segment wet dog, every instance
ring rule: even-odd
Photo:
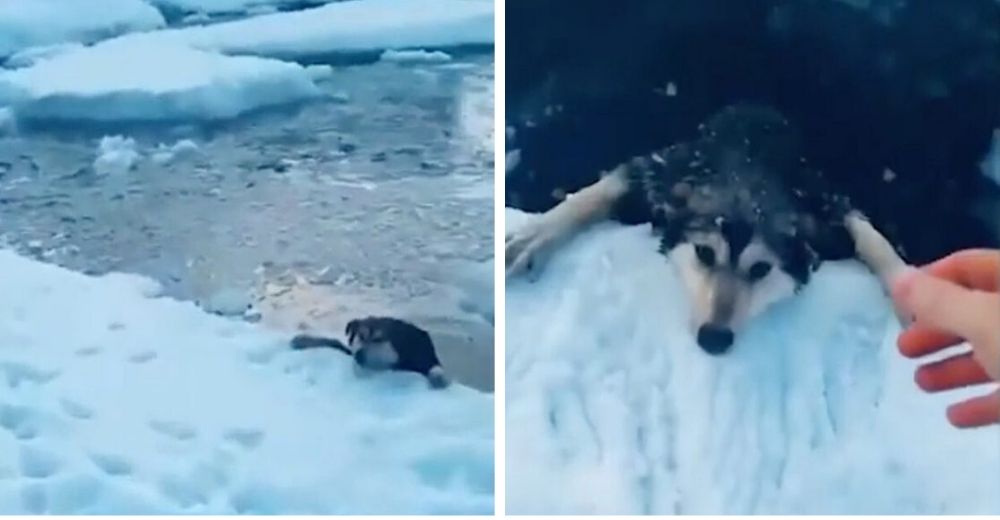
[[[774,108],[793,123],[801,135],[802,154],[836,191],[850,195],[852,207],[860,210],[912,263],[925,264],[959,249],[1000,246],[1000,189],[980,169],[1000,122],[1000,3],[995,0],[632,0],[624,3],[601,0],[537,0],[509,4],[505,103],[508,151],[511,155],[505,181],[505,205],[529,212],[544,212],[554,207],[565,193],[573,193],[596,181],[599,173],[664,145],[697,140],[697,126],[723,107],[735,103],[752,103]]]
[[[859,258],[886,284],[907,265],[886,238],[853,208],[848,197],[833,190],[803,155],[798,131],[782,114],[767,106],[732,105],[716,113],[699,127],[699,138],[658,149],[622,163],[506,238],[506,255],[508,275],[536,269],[557,246],[588,224],[608,217],[627,223],[650,222],[659,238],[660,250],[677,269],[692,305],[692,325],[699,345],[710,354],[723,354],[733,345],[736,333],[750,320],[772,304],[790,296],[809,281],[810,275],[822,261]]]
[[[365,369],[376,371],[394,370],[416,372],[424,375],[432,388],[445,388],[449,383],[437,357],[434,345],[428,333],[422,329],[404,320],[386,317],[370,317],[350,321],[345,328],[348,344],[333,338],[308,335],[298,335],[291,340],[292,348],[298,350],[314,348],[332,348],[353,357],[356,364]]]

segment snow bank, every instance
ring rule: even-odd
[[[271,334],[256,326],[207,315],[191,304],[158,297],[155,282],[131,275],[88,277],[0,251],[0,350],[0,454],[0,513],[45,513],[293,513],[316,514],[351,513],[492,513],[492,397],[459,387],[433,392],[418,374],[391,374],[358,379],[346,358],[329,351],[290,352],[286,335]]]
[[[100,174],[123,174],[132,170],[140,157],[140,155],[136,149],[136,143],[133,138],[117,135],[103,137],[99,143],[96,159],[93,164],[94,170]]]
[[[426,62],[433,63],[449,62],[452,58],[449,54],[439,51],[413,50],[403,50],[399,51],[390,49],[383,52],[380,57],[381,61],[405,63],[415,62],[420,63]]]
[[[83,48],[82,44],[74,42],[70,43],[61,43],[41,46],[31,47],[11,55],[3,64],[6,68],[21,68],[31,66],[41,61],[55,57],[66,52]]]
[[[877,282],[855,262],[825,265],[799,296],[772,309],[739,338],[730,355],[716,358],[702,354],[687,329],[679,283],[646,226],[628,227],[607,223],[581,235],[555,256],[535,284],[519,278],[508,282],[506,293],[506,488],[508,513],[715,513],[1000,513],[1000,431],[996,427],[972,431],[955,431],[945,420],[944,407],[958,397],[923,394],[912,382],[914,363],[901,357],[893,346],[899,328]],[[515,229],[529,217],[507,209],[507,229]]]
[[[70,42],[83,42],[88,43],[129,32],[154,29],[165,26],[165,21],[158,10],[141,0],[0,0],[0,63],[7,56],[29,47]]]
[[[161,143],[151,155],[151,159],[157,164],[164,165],[175,161],[188,159],[198,153],[199,147],[194,141],[187,139],[183,139],[170,146]]]
[[[230,57],[151,39],[137,38],[122,38],[63,53],[29,67],[0,73],[0,104],[11,103],[19,118],[102,121],[123,120],[209,120],[230,118],[258,108],[297,101],[319,95],[319,91],[304,68],[296,64],[255,57]]]
[[[324,64],[319,64],[317,65],[310,65],[305,68],[310,77],[315,81],[322,81],[328,79],[333,75],[334,71],[332,66]]]
[[[196,47],[229,53],[274,56],[286,58],[320,55],[336,52],[425,47],[447,47],[459,45],[493,43],[493,2],[488,0],[351,0],[300,11],[277,13],[207,26],[165,31],[155,36],[185,43]]]
[[[223,13],[239,13],[252,11],[256,8],[262,8],[311,3],[320,3],[333,0],[326,0],[303,2],[303,0],[150,0],[153,4],[162,7],[187,12],[200,12],[212,14]]]

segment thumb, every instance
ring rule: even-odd
[[[988,293],[967,289],[951,282],[930,275],[918,270],[911,270],[899,276],[892,284],[892,295],[898,306],[905,312],[913,316],[916,322],[940,331],[953,334],[973,342],[983,339],[984,327],[983,313],[988,311],[991,307]],[[989,320],[984,323],[993,323]]]

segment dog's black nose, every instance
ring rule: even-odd
[[[354,353],[354,357],[356,364],[362,366],[366,366],[367,357],[365,349],[360,349]]]
[[[705,352],[714,355],[724,354],[731,346],[734,340],[734,335],[731,329],[715,325],[707,324],[700,327],[697,334],[697,342]]]

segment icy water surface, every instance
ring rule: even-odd
[[[144,274],[161,281],[170,296],[231,307],[251,303],[262,310],[265,322],[286,328],[306,327],[333,332],[348,318],[377,311],[412,318],[436,335],[444,363],[460,381],[485,389],[492,389],[493,129],[493,57],[473,54],[443,64],[378,63],[337,68],[322,84],[330,96],[320,101],[257,114],[212,127],[192,125],[105,128],[35,125],[0,139],[0,239],[20,252],[76,270],[94,273],[122,271]],[[131,172],[99,173],[92,167],[100,138],[117,133],[135,138],[141,157]],[[171,144],[187,138],[199,145],[197,151],[161,165],[154,157],[158,145]]]

